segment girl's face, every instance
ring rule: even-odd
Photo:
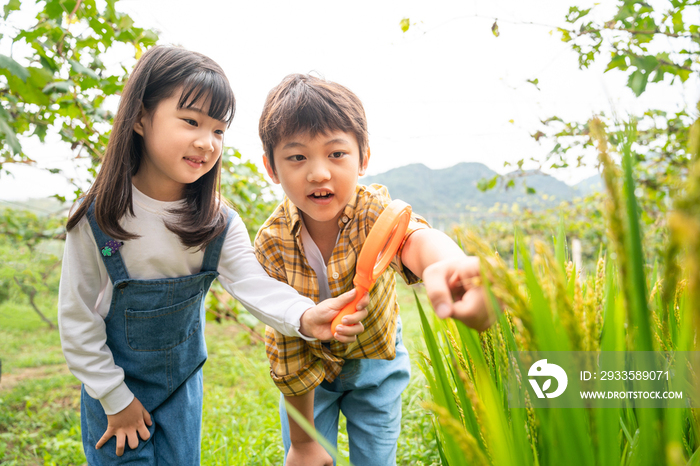
[[[227,127],[227,123],[208,116],[209,102],[198,103],[189,108],[177,108],[182,90],[178,90],[170,97],[161,101],[152,112],[143,111],[133,129],[144,138],[144,150],[138,171],[133,178],[134,185],[147,196],[162,201],[173,201],[182,199],[185,185],[195,182],[213,168],[222,152],[224,133]]]

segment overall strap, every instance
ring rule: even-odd
[[[115,240],[105,234],[99,227],[94,212],[95,207],[94,202],[90,206],[87,212],[87,217],[93,233],[96,243],[105,266],[112,282],[115,283],[120,280],[124,280],[129,278],[129,276],[121,255],[119,251],[109,247],[108,243],[114,244]],[[107,251],[104,249],[110,249]]]
[[[223,232],[206,246],[201,272],[208,271],[217,271],[220,257],[220,253],[228,231],[232,221],[238,214],[232,209],[228,207],[227,212],[227,224]]]

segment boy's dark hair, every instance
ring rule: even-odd
[[[230,124],[235,112],[235,99],[229,83],[221,67],[211,59],[199,53],[172,46],[154,46],[139,59],[124,88],[100,171],[91,187],[67,223],[67,230],[72,229],[86,213],[91,204],[95,203],[95,216],[100,229],[113,238],[122,240],[135,239],[138,235],[125,231],[119,224],[120,219],[128,213],[133,216],[132,193],[132,178],[138,171],[143,153],[144,139],[133,129],[143,110],[152,113],[160,102],[182,89],[182,94],[177,108],[189,108],[198,103],[209,103],[208,116]],[[223,231],[226,225],[226,212],[221,209],[220,185],[221,153],[215,166],[206,174],[184,188],[184,206],[173,213],[179,214],[176,223],[166,224],[168,229],[178,235],[183,245],[190,247],[204,247]]]
[[[354,93],[342,85],[309,75],[291,74],[284,78],[282,82],[270,91],[267,97],[259,123],[259,133],[266,156],[273,171],[275,167],[273,148],[282,140],[298,133],[308,133],[310,137],[335,131],[342,131],[356,135],[360,153],[360,164],[362,164],[368,145],[367,121],[362,103]]]

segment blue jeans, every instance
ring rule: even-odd
[[[396,358],[392,360],[358,359],[346,360],[341,373],[332,383],[325,381],[314,390],[314,419],[315,427],[332,446],[337,447],[339,412],[342,411],[347,420],[347,430],[349,439],[350,461],[357,466],[388,466],[396,464],[396,450],[401,424],[401,394],[410,381],[410,363],[407,351],[402,342],[400,317],[397,326],[396,349]],[[285,455],[285,460],[291,445],[288,419],[284,403],[284,396],[280,398],[280,414]]]

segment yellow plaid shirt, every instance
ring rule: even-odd
[[[346,344],[333,340],[328,348],[319,341],[306,341],[300,338],[285,336],[268,326],[266,330],[266,351],[271,367],[271,377],[284,395],[303,395],[316,387],[325,379],[332,382],[341,371],[345,359],[394,359],[397,317],[399,310],[395,290],[394,270],[400,274],[408,284],[418,283],[419,278],[401,264],[402,244],[389,269],[379,277],[370,291],[369,314],[363,322],[365,330],[354,343]],[[301,294],[319,303],[319,289],[317,277],[305,256],[302,243],[300,213],[286,196],[284,201],[279,205],[261,228],[255,239],[255,252],[259,261],[270,276],[293,287]],[[376,220],[391,200],[387,188],[380,185],[363,186],[358,184],[355,198],[347,205],[339,219],[340,234],[327,267],[331,295],[335,297],[352,289],[357,258],[365,240]],[[430,228],[425,219],[413,214],[405,239],[418,229]]]

